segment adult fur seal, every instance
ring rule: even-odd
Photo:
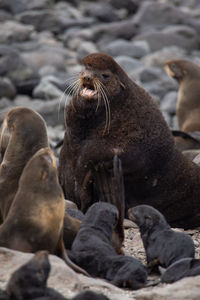
[[[112,57],[101,53],[93,53],[83,59],[84,68],[80,74],[75,95],[66,109],[66,129],[63,146],[60,155],[60,166],[59,171],[60,181],[67,198],[76,202],[83,212],[92,204],[94,180],[90,166],[90,160],[95,164],[103,161],[108,170],[112,170],[112,159],[116,151],[122,162],[124,177],[126,204],[127,208],[141,204],[149,204],[156,208],[163,213],[172,227],[192,228],[200,225],[200,203],[199,199],[200,189],[200,168],[182,156],[175,148],[172,135],[157,105],[146,91],[133,82]]]
[[[165,63],[165,69],[168,75],[174,78],[178,81],[179,85],[178,98],[176,112],[178,119],[179,129],[183,131],[200,131],[200,122],[199,118],[200,112],[200,102],[199,104],[200,87],[199,83],[200,77],[200,67],[194,63],[190,61],[186,60],[170,60]]]
[[[157,210],[150,206],[146,205],[140,205],[129,209],[129,218],[133,221],[138,225],[143,243],[145,249],[148,266],[151,268],[160,265],[163,267],[167,267],[176,261],[182,258],[189,257],[194,258],[195,250],[194,243],[191,237],[185,233],[173,231],[168,224],[165,219],[163,215]]]
[[[22,107],[18,107],[12,109],[6,116],[4,121],[0,139],[0,149],[3,159],[0,166],[0,225],[5,220],[18,188],[19,179],[24,168],[28,160],[41,148],[48,147],[48,140],[45,122],[39,114],[28,108]]]
[[[54,156],[49,148],[43,148],[36,152],[26,165],[19,180],[19,187],[7,216],[0,228],[0,246],[1,246],[25,252],[35,252],[41,250],[46,250],[63,258],[69,266],[78,272],[86,273],[77,266],[74,265],[68,258],[63,242],[63,225],[65,209],[65,202],[62,190],[58,182],[56,164]]]

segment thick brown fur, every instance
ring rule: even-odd
[[[48,140],[46,126],[42,117],[34,111],[28,108],[23,107],[19,107],[11,110],[5,118],[1,134],[0,143],[0,150],[2,158],[3,159],[0,166],[0,225],[5,220],[18,188],[19,179],[24,168],[28,160],[41,148],[48,146]]]
[[[169,76],[170,76],[178,81],[179,85],[178,98],[176,110],[177,117],[178,119],[179,129],[186,132],[191,131],[200,131],[200,118],[199,120],[200,112],[200,103],[199,99],[200,91],[200,84],[199,86],[200,78],[200,67],[194,63],[190,61],[186,60],[171,60],[166,62],[165,69]]]
[[[105,129],[106,116],[102,96],[97,110],[97,98],[85,97],[80,93],[74,97],[66,110],[66,129],[64,141],[60,156],[60,165],[59,174],[61,184],[68,199],[73,200],[85,212],[93,200],[93,178],[90,166],[91,161],[95,165],[102,161],[108,170],[112,170],[112,158],[116,152],[122,161],[124,177],[126,206],[130,207],[141,204],[147,204],[153,206],[162,212],[171,226],[178,226],[186,228],[200,226],[200,203],[199,199],[200,189],[200,168],[186,159],[175,149],[173,137],[159,109],[154,101],[146,91],[131,80],[118,64],[110,56],[100,53],[96,53],[88,56],[83,60],[84,68],[80,76],[80,82],[81,88],[91,88],[95,78],[99,79],[104,86],[109,103],[111,114],[109,127]]]
[[[26,165],[19,180],[19,187],[7,216],[0,228],[0,246],[9,248],[25,252],[35,252],[41,250],[46,250],[53,254],[56,254],[64,259],[68,265],[77,271],[81,270],[71,262],[67,256],[63,241],[63,226],[65,210],[65,201],[62,189],[58,181],[56,163],[53,154],[49,148],[43,148],[36,152]]]

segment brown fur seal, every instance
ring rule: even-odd
[[[179,85],[178,98],[176,112],[178,120],[179,129],[183,131],[200,131],[200,121],[199,117],[200,115],[200,104],[199,100],[200,92],[200,87],[199,83],[200,79],[200,67],[194,63],[190,61],[186,60],[170,60],[165,63],[165,69],[168,75],[174,78],[178,81]]]
[[[27,162],[32,156],[36,152],[41,148],[48,146],[48,140],[45,122],[39,114],[28,108],[22,107],[18,107],[11,110],[7,115],[3,123],[3,127],[0,140],[0,151],[3,158],[0,167],[0,225],[5,219],[18,188],[18,182],[22,172]]]
[[[7,216],[0,228],[0,246],[1,246],[25,252],[35,252],[41,250],[46,250],[63,258],[70,267],[79,272],[86,273],[71,262],[68,257],[63,242],[63,225],[65,210],[65,202],[62,190],[58,182],[56,164],[54,156],[49,148],[41,148],[28,162],[23,171],[19,181],[19,187]]]
[[[194,149],[192,150],[199,149],[200,149],[200,131],[189,132],[185,132],[176,130],[172,130],[172,135],[173,133],[176,148],[180,151],[184,151]]]
[[[192,228],[200,225],[200,203],[199,199],[200,189],[200,168],[186,159],[175,149],[173,137],[156,103],[144,89],[133,82],[112,57],[101,53],[93,53],[83,59],[84,67],[78,79],[78,88],[71,102],[66,109],[66,129],[63,146],[61,150],[59,174],[61,184],[68,199],[73,200],[85,212],[93,201],[94,180],[90,166],[91,160],[95,165],[103,161],[108,170],[112,170],[112,159],[116,151],[122,162],[124,176],[126,207],[128,208],[141,204],[151,205],[163,213],[170,225],[174,227]]]

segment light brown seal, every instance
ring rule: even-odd
[[[66,109],[66,129],[63,146],[60,155],[60,165],[59,172],[61,184],[68,199],[73,200],[84,212],[94,202],[93,191],[95,182],[90,167],[90,160],[95,165],[102,161],[108,170],[112,170],[112,160],[116,151],[122,162],[124,176],[126,208],[142,204],[151,205],[163,213],[170,225],[176,227],[191,228],[200,225],[200,203],[199,199],[200,189],[200,168],[188,160],[179,152],[175,149],[173,137],[156,103],[144,89],[133,82],[112,57],[101,53],[93,53],[83,59],[84,67],[78,79],[78,88],[75,92],[71,102]]]
[[[200,131],[200,99],[199,101],[200,93],[200,67],[194,63],[188,60],[170,60],[165,63],[165,69],[168,75],[174,78],[178,81],[179,85],[178,98],[176,110],[177,117],[178,119],[179,129],[183,131],[189,132],[196,131]]]
[[[63,242],[63,226],[65,210],[65,201],[61,187],[58,181],[56,163],[53,154],[49,148],[43,148],[36,152],[26,165],[19,180],[19,187],[4,223],[0,227],[0,246],[9,248],[25,252],[35,252],[41,250],[46,250],[63,258],[70,267],[71,267],[76,271],[86,274],[86,272],[73,264],[68,257]]]
[[[48,146],[48,141],[46,125],[42,117],[34,111],[25,107],[18,107],[12,109],[6,116],[4,121],[0,139],[0,151],[3,159],[0,166],[0,225],[5,219],[18,188],[18,182],[22,172],[27,162],[33,155],[36,152],[41,148]]]

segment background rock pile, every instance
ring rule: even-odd
[[[190,59],[200,65],[200,0],[156,0],[152,1],[138,0],[100,0],[92,1],[70,0],[66,1],[48,0],[0,0],[0,123],[11,107],[20,105],[27,106],[36,110],[44,117],[48,127],[49,136],[52,142],[56,142],[63,137],[64,129],[64,107],[67,101],[64,92],[81,69],[80,61],[87,54],[98,51],[104,52],[113,56],[120,65],[124,68],[131,78],[147,89],[159,104],[165,118],[171,128],[177,129],[175,112],[178,86],[176,82],[167,76],[163,68],[165,61],[170,59],[185,58]],[[158,288],[154,288],[147,292],[141,291],[134,293],[123,292],[124,298],[126,294],[137,299],[199,299],[200,276],[194,280],[189,278],[169,286],[165,285]],[[126,233],[125,250],[144,260],[144,253],[137,229],[129,229]],[[200,256],[199,243],[199,231],[190,231],[194,238],[198,257]],[[0,255],[1,261],[5,262],[11,254],[4,252]],[[8,278],[0,276],[0,287],[4,287]],[[54,280],[54,288],[60,282],[60,277]],[[90,279],[85,286],[92,284]],[[7,264],[4,268],[7,272]]]

